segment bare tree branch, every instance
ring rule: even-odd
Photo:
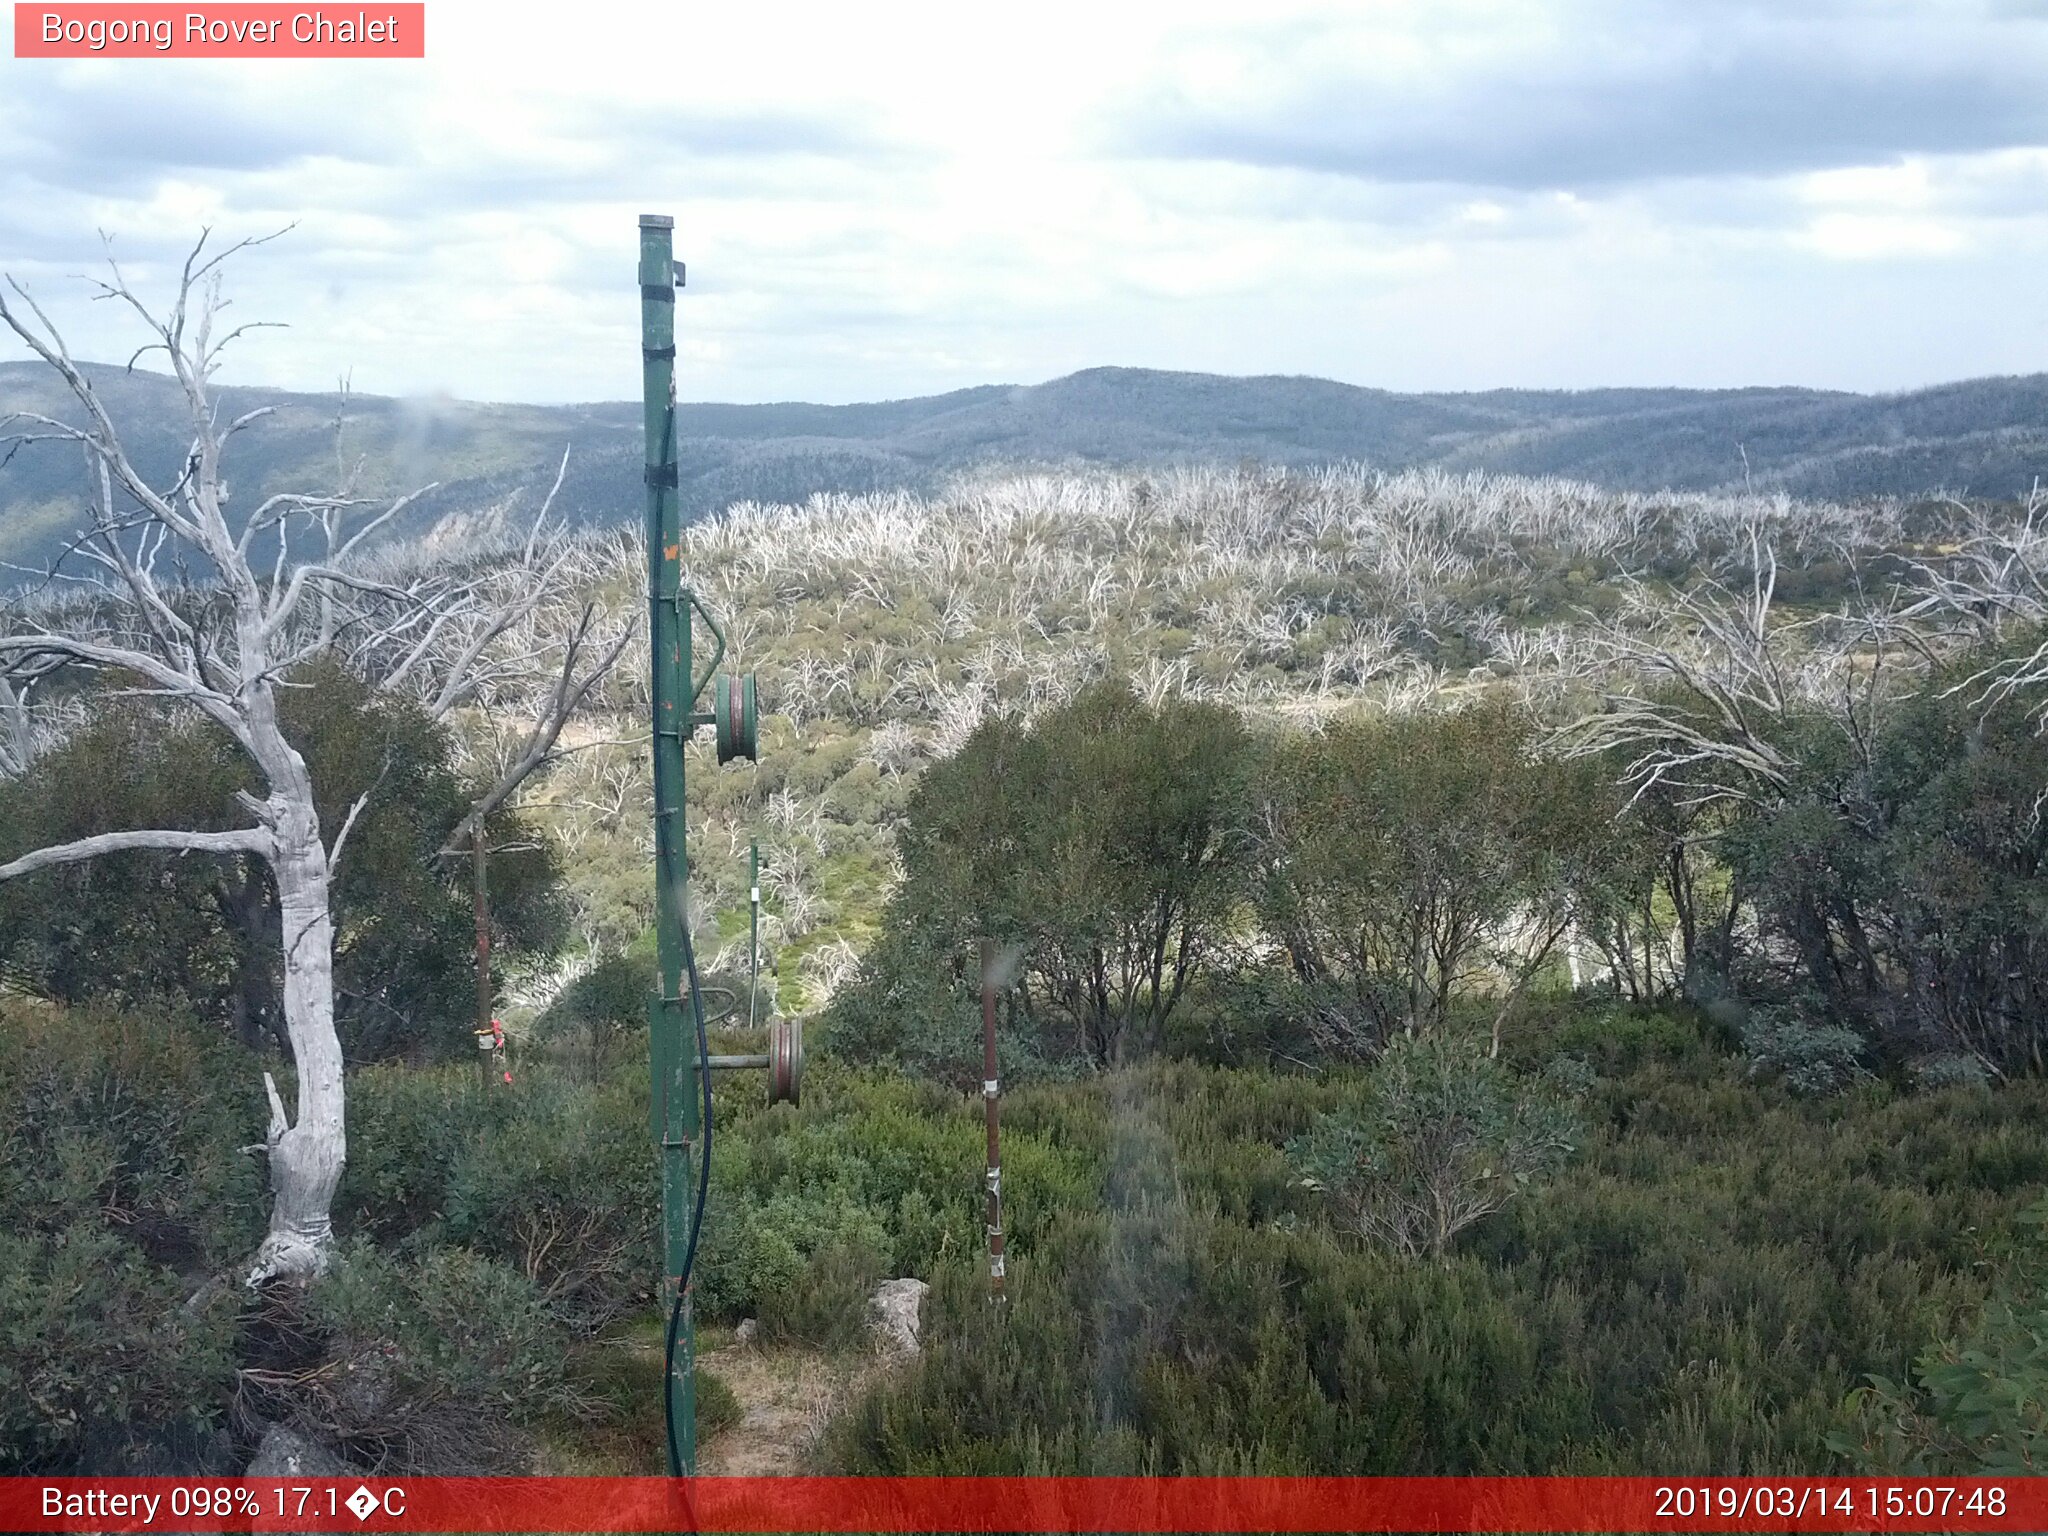
[[[267,857],[272,851],[272,836],[262,828],[223,832],[201,832],[170,830],[152,830],[106,833],[40,849],[0,866],[0,882],[50,867],[86,861],[113,852],[140,850],[255,854]]]
[[[486,819],[513,794],[525,780],[554,757],[557,740],[569,719],[613,668],[632,637],[634,627],[628,623],[579,679],[576,666],[596,616],[596,604],[586,604],[564,651],[564,659],[554,687],[537,716],[519,752],[450,835],[441,853],[449,855],[466,845]]]

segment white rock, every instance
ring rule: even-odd
[[[267,1429],[246,1474],[251,1477],[328,1477],[346,1475],[350,1470],[332,1450],[281,1425],[272,1424]]]
[[[871,1325],[888,1346],[905,1353],[918,1353],[921,1303],[930,1286],[914,1278],[886,1280],[875,1291],[870,1301]]]
[[[734,1342],[741,1344],[752,1343],[758,1332],[758,1320],[750,1317],[739,1321],[734,1330]]]

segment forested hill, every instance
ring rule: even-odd
[[[1100,367],[1032,387],[985,386],[917,399],[845,406],[688,404],[682,421],[685,511],[703,514],[739,500],[796,501],[816,491],[926,490],[950,473],[990,462],[1155,464],[1250,459],[1301,466],[1350,459],[1392,469],[1429,465],[1575,478],[1618,490],[1711,489],[1743,484],[1829,500],[1952,489],[1999,497],[2024,493],[2048,461],[2048,375],[1976,380],[1884,397],[1790,388],[1399,394],[1308,378],[1223,376]],[[451,542],[482,518],[515,517],[536,505],[565,446],[574,449],[559,507],[575,523],[631,520],[641,505],[639,405],[630,402],[548,407],[356,396],[348,400],[347,460],[360,461],[367,494],[439,481],[406,533],[444,522]],[[336,396],[225,388],[225,411],[273,406],[276,414],[237,441],[247,493],[324,488],[334,483]],[[37,565],[76,527],[77,455],[45,443],[27,448],[0,472],[0,559]],[[171,469],[184,441],[175,386],[159,375],[93,367],[93,379],[147,471]],[[32,362],[0,363],[0,411],[66,412],[49,371]]]

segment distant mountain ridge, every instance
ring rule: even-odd
[[[1773,387],[1401,394],[1299,376],[1240,377],[1102,367],[1032,386],[981,386],[928,397],[862,404],[686,404],[681,411],[681,473],[686,515],[705,515],[738,500],[799,501],[817,491],[929,490],[953,472],[992,462],[1147,466],[1250,459],[1299,467],[1350,459],[1389,469],[1423,466],[1577,478],[1619,490],[1782,489],[1798,496],[1845,499],[1951,490],[2002,497],[2024,494],[2048,465],[2048,374],[1979,379],[1887,396]],[[532,514],[566,446],[572,457],[559,508],[574,523],[629,524],[641,514],[641,411],[635,401],[550,407],[405,400],[349,396],[344,451],[367,495],[440,482],[400,533],[441,529],[446,538]],[[226,387],[222,408],[233,415],[267,404],[276,414],[236,441],[230,483],[237,495],[329,488],[337,477],[333,429],[341,396]],[[28,447],[0,472],[0,560],[33,567],[47,560],[77,523],[81,477],[77,454],[49,444]],[[181,397],[161,375],[94,365],[87,370],[146,472],[164,475],[182,454]],[[0,415],[22,410],[71,415],[51,373],[37,362],[0,363]]]

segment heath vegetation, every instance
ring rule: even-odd
[[[764,871],[761,1021],[805,1014],[815,1052],[802,1108],[761,1108],[757,1082],[722,1082],[699,1312],[787,1348],[863,1351],[866,1296],[886,1276],[927,1279],[926,1350],[845,1400],[801,1459],[853,1472],[1744,1472],[2038,1469],[2044,1411],[2038,1285],[2048,1059],[2048,624],[2041,505],[1624,494],[1551,479],[1247,467],[972,473],[931,490],[737,504],[688,528],[683,557],[765,700],[760,764],[691,774],[692,926],[711,982],[742,998],[717,1040],[745,1049],[750,843]],[[0,1470],[233,1470],[275,1422],[374,1468],[653,1470],[661,1457],[654,1319],[656,1178],[643,1104],[652,904],[643,551],[630,534],[563,531],[539,498],[480,528],[370,538],[394,502],[349,494],[229,503],[217,467],[234,434],[207,405],[210,343],[180,309],[162,323],[206,451],[169,487],[133,468],[111,420],[16,419],[17,436],[84,446],[105,488],[79,538],[90,580],[15,593],[0,629]],[[999,945],[1011,1301],[990,1308],[981,1275],[978,947]],[[486,1086],[472,1060],[480,931],[514,1049],[514,1083]],[[46,359],[88,406],[92,384],[49,342]]]

